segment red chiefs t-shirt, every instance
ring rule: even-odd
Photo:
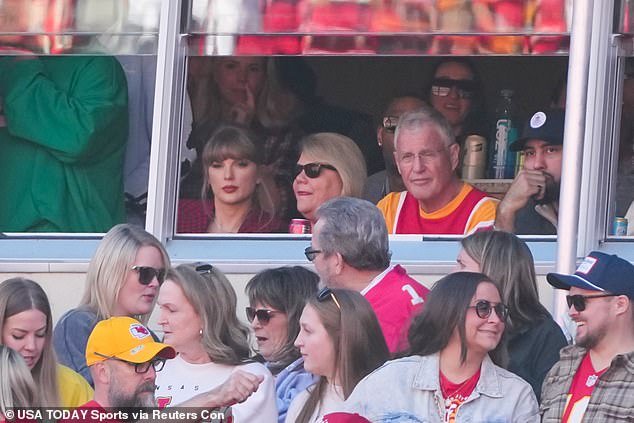
[[[593,367],[589,354],[586,354],[579,367],[573,379],[568,396],[566,407],[562,419],[562,423],[580,423],[582,420],[589,402],[593,390],[600,375],[604,373],[607,368],[597,371]]]
[[[444,423],[455,423],[458,410],[460,406],[471,394],[475,388],[480,377],[481,371],[480,368],[473,376],[466,381],[457,384],[450,381],[440,371],[440,386],[445,402],[445,408]]]

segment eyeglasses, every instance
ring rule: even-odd
[[[330,288],[326,287],[319,291],[317,295],[318,302],[322,302],[330,298],[334,301],[334,302],[340,311],[341,307],[334,293]]]
[[[131,267],[131,269],[136,271],[139,276],[139,282],[143,285],[149,285],[155,277],[160,285],[165,281],[166,269],[158,269],[153,267],[145,266],[135,266],[137,265]]]
[[[432,94],[436,96],[445,97],[449,95],[452,88],[456,88],[458,96],[463,99],[471,99],[476,89],[476,83],[471,80],[456,80],[448,78],[433,78],[431,89]]]
[[[149,361],[141,363],[133,363],[113,356],[109,356],[96,352],[95,351],[95,355],[105,358],[126,363],[130,365],[134,366],[135,373],[140,374],[144,374],[149,371],[150,367],[154,368],[155,372],[159,372],[163,369],[166,359],[156,357]]]
[[[382,120],[382,127],[387,131],[392,133],[396,130],[398,122],[400,118],[396,116],[384,116]]]
[[[267,309],[257,309],[250,307],[246,307],[246,311],[247,321],[252,322],[257,316],[258,321],[262,324],[268,324],[270,320],[278,311]]]
[[[467,308],[475,308],[476,313],[479,318],[484,319],[489,318],[494,309],[496,314],[503,322],[507,320],[509,313],[509,308],[505,304],[501,303],[494,304],[486,300],[479,300],[474,306],[470,306]]]
[[[313,179],[319,177],[322,169],[329,169],[334,171],[338,171],[334,166],[327,164],[312,162],[314,163],[308,163],[304,165],[298,164],[295,165],[294,174],[294,180],[303,170],[307,177]]]
[[[586,308],[587,299],[619,296],[616,294],[596,294],[594,295],[566,295],[566,301],[569,308],[573,306],[579,312],[583,312]]]
[[[202,264],[198,264],[195,268],[196,272],[197,272],[202,275],[210,273],[212,273],[213,267],[211,264],[204,263]]]
[[[318,254],[323,252],[322,250],[314,249],[310,246],[305,248],[304,253],[307,259],[311,262],[313,262]]]

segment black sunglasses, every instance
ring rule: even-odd
[[[201,264],[197,264],[197,266],[195,268],[196,272],[197,272],[202,275],[210,273],[212,273],[213,267],[211,264],[203,263]]]
[[[396,130],[398,122],[400,118],[395,116],[384,116],[382,120],[382,127],[387,131],[392,133]]]
[[[469,306],[469,308],[475,308],[476,313],[479,318],[484,319],[489,318],[493,310],[495,310],[495,312],[500,319],[505,322],[508,317],[509,313],[509,307],[502,303],[498,303],[494,305],[490,302],[486,300],[479,300],[475,306]]]
[[[566,301],[569,308],[573,306],[578,312],[582,312],[586,309],[587,299],[608,297],[619,296],[616,294],[597,294],[593,295],[566,295]]]
[[[454,86],[457,90],[458,96],[464,99],[468,99],[472,97],[476,89],[476,83],[471,80],[457,80],[446,78],[433,78],[431,89],[432,94],[436,96],[445,97],[449,95]]]
[[[272,316],[279,312],[273,310],[267,309],[257,309],[250,307],[246,307],[245,311],[246,311],[247,320],[252,323],[256,317],[261,324],[268,324]]]
[[[317,254],[324,252],[322,250],[314,249],[310,246],[305,248],[304,253],[307,259],[312,262],[313,261],[315,260]]]
[[[329,169],[334,171],[338,171],[334,166],[327,164],[312,162],[314,163],[308,163],[304,165],[296,164],[294,171],[294,180],[303,170],[307,177],[313,179],[319,177],[322,169]]]
[[[333,300],[339,310],[341,310],[341,307],[334,293],[330,288],[326,287],[325,287],[318,292],[317,296],[318,302],[322,302],[330,298]]]
[[[143,285],[149,285],[155,277],[160,285],[165,281],[166,273],[166,269],[163,268],[159,269],[153,267],[145,266],[138,266],[134,265],[131,269],[136,271],[139,276],[139,282]]]
[[[148,372],[150,367],[154,368],[155,372],[159,372],[163,369],[166,359],[156,357],[149,361],[141,363],[135,363],[124,360],[113,356],[109,356],[96,352],[94,354],[104,358],[126,363],[130,365],[134,366],[135,372],[139,374],[144,374]]]

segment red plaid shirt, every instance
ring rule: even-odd
[[[210,215],[206,213],[203,201],[194,199],[180,199],[178,202],[177,227],[177,233],[206,233],[213,216],[213,202],[208,201],[206,205]],[[244,221],[240,227],[238,233],[274,233],[287,232],[287,226],[281,221],[258,209],[253,208],[247,215]]]

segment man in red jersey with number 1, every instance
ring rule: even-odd
[[[314,227],[311,246],[305,250],[306,257],[314,263],[316,271],[327,286],[355,290],[360,292],[370,304],[376,314],[389,349],[393,353],[407,348],[407,335],[412,317],[421,309],[429,290],[406,274],[406,270],[399,265],[391,266],[387,227],[379,209],[369,201],[348,197],[339,197],[322,204],[316,212],[317,221]]]

